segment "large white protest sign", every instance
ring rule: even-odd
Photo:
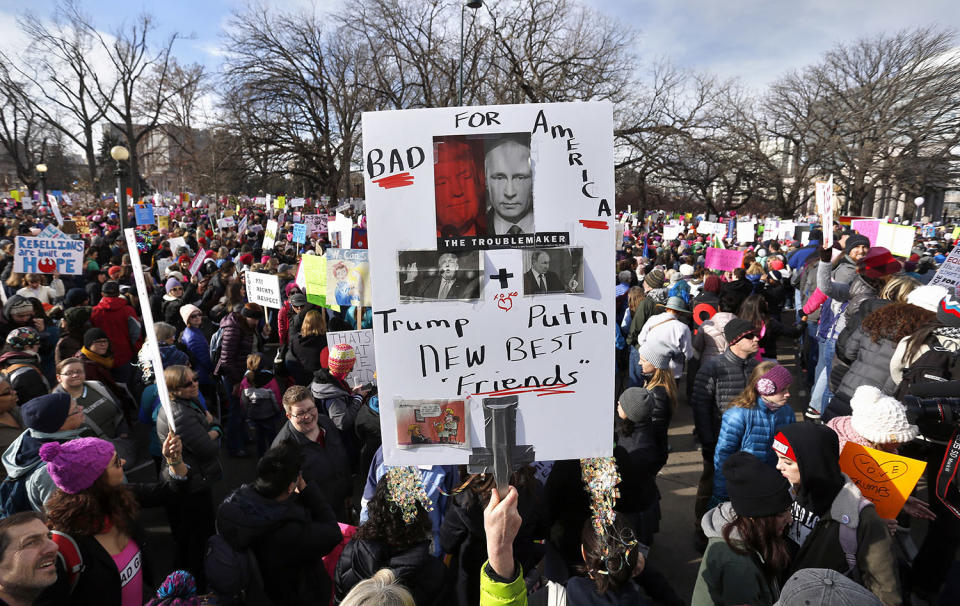
[[[217,220],[217,228],[222,229],[232,228],[236,226],[236,222],[233,216],[228,216]]]
[[[960,244],[957,244],[941,264],[936,273],[929,283],[931,285],[940,285],[948,289],[955,296],[960,294]]]
[[[279,280],[278,275],[273,275],[255,272],[246,272],[246,289],[248,298],[250,302],[258,304],[262,306],[277,309],[282,308],[283,303],[280,295]]]
[[[303,222],[307,227],[307,236],[314,236],[318,234],[327,232],[327,225],[328,217],[324,214],[315,214],[311,215],[303,215]]]
[[[38,238],[22,236],[16,236],[15,241],[14,264],[13,271],[19,273],[37,273],[50,274],[54,273],[78,275],[83,274],[83,263],[84,241],[60,238]]]
[[[751,222],[737,222],[736,235],[738,243],[742,244],[755,242],[755,223]]]
[[[188,248],[185,239],[182,237],[174,237],[168,239],[170,246],[171,253],[175,256],[177,256],[180,249],[183,248]]]
[[[362,385],[373,381],[376,370],[374,347],[374,334],[372,329],[363,329],[363,330],[328,332],[327,337],[328,346],[332,348],[341,343],[349,344],[354,348],[356,355],[356,361],[353,369],[346,377],[346,381],[353,386]]]
[[[815,191],[816,207],[823,230],[825,248],[833,245],[833,222],[834,192],[832,175],[827,182],[818,181],[815,185]]]
[[[48,194],[48,200],[51,206],[52,211],[58,224],[62,226],[64,221],[59,205],[57,198],[53,194]]]
[[[275,220],[268,220],[266,226],[262,246],[262,250],[273,250],[275,245],[278,226],[278,222]]]
[[[369,242],[378,384],[380,399],[384,460],[391,465],[467,464],[473,447],[487,447],[483,400],[490,397],[517,396],[516,444],[533,446],[537,460],[610,456],[613,409],[599,394],[609,393],[614,371],[613,348],[609,346],[615,315],[613,282],[607,278],[614,264],[614,189],[612,105],[605,102],[424,109],[365,113],[362,125]],[[499,169],[519,176],[513,196],[504,196],[502,183],[492,176]],[[471,174],[466,200],[446,195],[464,172]],[[408,439],[421,429],[432,443]]]
[[[876,246],[886,247],[893,255],[904,257],[908,257],[912,254],[912,249],[915,236],[916,228],[912,226],[905,226],[886,223],[881,223],[878,228],[876,240]]]
[[[684,227],[681,225],[665,225],[663,229],[663,239],[668,242],[674,240],[678,238],[682,235],[684,231]]]

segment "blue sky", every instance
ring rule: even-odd
[[[639,31],[639,53],[643,58],[668,57],[676,64],[693,69],[711,71],[725,77],[740,77],[749,85],[760,88],[787,70],[808,64],[837,43],[900,28],[934,24],[960,29],[960,11],[955,0],[722,0],[584,0],[590,5]],[[184,62],[202,62],[214,68],[220,60],[212,51],[220,45],[218,35],[231,10],[246,5],[245,0],[173,0],[146,2],[135,0],[85,0],[84,7],[104,31],[111,31],[125,18],[129,19],[146,9],[154,15],[162,31],[177,31],[194,38],[178,42],[176,54]],[[28,6],[42,15],[50,14],[55,0],[0,0],[0,40],[11,39],[13,16]],[[280,7],[298,7],[315,6],[320,10],[339,4],[339,0],[271,0],[270,5]]]

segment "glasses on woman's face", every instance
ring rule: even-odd
[[[119,455],[115,453],[110,462],[110,466],[117,468],[121,468],[122,466],[122,461],[119,456]]]
[[[193,313],[188,316],[188,320],[201,319],[202,317],[203,316],[199,313]]]
[[[11,388],[7,388],[6,390],[0,391],[0,398],[14,396],[16,396],[16,392]]]
[[[192,387],[198,384],[197,380],[194,376],[192,379],[186,380],[182,383],[181,383],[179,387],[180,389],[184,389]]]
[[[92,342],[93,347],[94,346],[109,346],[110,342],[109,339],[99,339]]]
[[[183,288],[181,287],[175,287],[170,289],[170,293],[181,292],[183,291]]]

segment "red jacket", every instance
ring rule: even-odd
[[[134,309],[124,298],[104,296],[92,310],[91,321],[94,326],[100,328],[106,332],[111,342],[111,350],[114,361],[114,367],[119,367],[128,363],[140,348],[143,342],[143,330],[132,348],[131,344],[127,319],[132,318],[139,323],[138,317]]]

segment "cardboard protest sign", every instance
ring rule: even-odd
[[[833,220],[834,198],[834,189],[831,175],[827,182],[820,181],[816,182],[815,187],[816,206],[820,221],[823,228],[824,242],[825,247],[829,247],[833,245]]]
[[[206,257],[206,251],[201,247],[198,252],[192,260],[190,265],[188,269],[191,276],[195,276],[199,271]]]
[[[365,306],[371,305],[371,295],[369,285],[369,278],[370,268],[367,250],[351,249],[336,249],[330,248],[325,253],[327,264],[327,300],[335,303],[340,306],[360,305]]]
[[[792,221],[782,221],[778,228],[778,239],[782,240],[787,239],[794,239],[796,224]]]
[[[293,226],[292,239],[293,242],[299,244],[304,244],[306,240],[307,226],[302,223],[298,223]]]
[[[74,220],[77,231],[80,234],[89,234],[90,230],[89,221],[85,218],[76,218]]]
[[[886,248],[894,255],[904,257],[909,257],[912,252],[913,244],[915,237],[916,228],[912,226],[905,226],[886,223],[882,223],[878,229],[876,246],[881,246]]]
[[[272,250],[275,246],[276,237],[278,226],[278,222],[275,220],[268,220],[264,233],[262,248],[264,250]]]
[[[134,205],[135,215],[135,220],[137,225],[155,225],[155,220],[154,209],[153,205],[148,204],[146,205]]]
[[[154,205],[154,213],[155,217],[160,218],[158,217],[164,216],[169,217],[170,213],[170,207],[158,206]]]
[[[868,238],[871,247],[876,246],[878,232],[880,225],[883,221],[879,219],[853,219],[850,223],[851,229]]]
[[[940,285],[948,289],[952,294],[956,294],[960,293],[960,244],[957,244],[949,254],[939,268],[929,284],[932,285]]]
[[[315,214],[313,215],[304,215],[303,220],[304,223],[307,227],[307,233],[310,237],[318,234],[327,232],[327,227],[328,217],[324,214]]]
[[[308,302],[339,311],[339,306],[335,304],[332,298],[328,304],[326,293],[327,289],[327,261],[325,256],[313,255],[304,255],[301,259],[301,266],[304,276],[304,289],[307,296]]]
[[[232,228],[236,226],[235,220],[233,216],[229,216],[218,219],[217,224],[218,229],[225,229]]]
[[[277,309],[282,308],[283,302],[281,297],[278,276],[274,275],[248,271],[245,275],[247,296],[249,301],[260,305],[266,307]]]
[[[49,195],[49,200],[51,207],[53,213],[58,224],[59,225],[63,225],[64,220],[60,209],[58,200],[55,196]]]
[[[56,271],[61,274],[82,275],[83,269],[84,241],[65,238],[39,238],[20,236],[15,236],[14,267],[13,271],[19,273],[38,273],[51,274]]]
[[[157,224],[157,228],[162,230],[163,229],[169,229],[169,217],[167,214],[166,216],[162,215],[156,215]]]
[[[863,496],[874,503],[878,515],[882,518],[892,519],[897,516],[925,470],[927,462],[901,456],[870,448],[848,441],[841,452],[839,461],[841,470],[848,475],[860,490]]]
[[[620,251],[623,250],[624,240],[624,236],[626,225],[622,223],[616,223],[616,229],[615,242],[616,250]]]
[[[696,230],[698,234],[707,235],[713,235],[714,231],[717,224],[713,222],[707,221],[701,221],[698,225]]]
[[[10,198],[11,198],[16,201],[21,201],[21,192],[18,190],[10,190]]]
[[[248,223],[248,216],[243,216],[237,226],[237,233],[242,234],[246,231]]]
[[[331,348],[341,343],[346,343],[354,348],[356,355],[356,360],[353,370],[347,375],[345,380],[352,386],[362,385],[373,381],[376,370],[374,346],[374,335],[372,329],[362,329],[362,330],[327,332],[328,346]]]
[[[705,258],[705,266],[707,269],[727,271],[731,271],[742,266],[743,262],[743,251],[710,247],[707,250]]]
[[[379,390],[393,398],[380,403],[384,458],[389,465],[466,464],[472,454],[462,446],[486,448],[484,399],[502,396],[516,398],[516,444],[533,446],[538,460],[610,456],[613,410],[594,396],[607,390],[613,378],[613,349],[606,346],[615,317],[613,283],[603,277],[614,264],[614,197],[612,105],[601,103],[530,104],[476,108],[459,107],[366,113],[363,117],[365,185],[367,198],[369,247]],[[524,282],[542,274],[547,282],[565,284],[577,275],[580,293],[561,291],[524,297]],[[427,418],[425,408],[439,402],[464,403],[463,412],[443,404],[430,408],[441,417],[419,430],[424,437],[438,426],[443,430],[429,446],[409,437],[409,427]],[[412,280],[404,263],[412,255],[422,259]],[[458,200],[459,187],[467,187],[468,199]],[[571,261],[558,268],[553,264],[562,258]],[[535,257],[539,268],[524,266]],[[556,419],[577,419],[572,423],[557,423]]]
[[[283,210],[286,205],[286,197],[282,195],[277,197],[274,204],[274,208],[278,210]]]
[[[288,203],[289,206],[295,208],[303,207],[306,202],[305,198],[298,197],[290,200]]]
[[[38,235],[37,237],[44,238],[70,238],[54,225],[47,225]]]
[[[168,239],[170,246],[171,251],[174,256],[178,256],[181,248],[188,248],[184,238],[182,237],[174,237]]]
[[[737,222],[736,233],[737,241],[742,244],[755,242],[755,223],[751,222]]]
[[[668,242],[676,239],[680,237],[684,232],[684,227],[681,225],[668,225],[663,227],[663,239]]]

